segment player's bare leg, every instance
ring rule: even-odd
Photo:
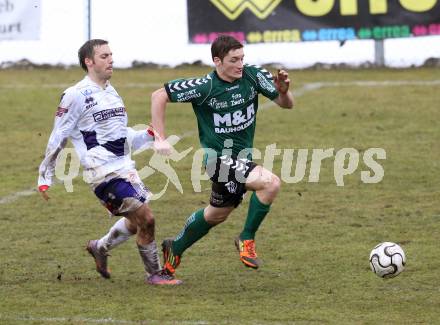
[[[206,221],[210,224],[214,226],[223,222],[224,222],[234,209],[234,207],[215,207],[211,205],[209,205],[205,208],[204,213],[204,217]]]
[[[246,182],[246,187],[248,190],[255,191],[261,203],[266,204],[271,204],[275,199],[279,191],[281,186],[281,182],[278,176],[266,169],[261,166],[256,166],[250,173]]]

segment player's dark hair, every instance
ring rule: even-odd
[[[222,61],[229,51],[238,49],[243,48],[243,44],[241,43],[235,38],[231,36],[227,35],[219,35],[214,41],[211,46],[211,50],[212,58],[217,57]]]
[[[85,63],[85,58],[93,59],[94,55],[94,47],[108,44],[108,41],[100,39],[91,39],[84,43],[81,47],[78,52],[79,63],[83,70],[88,71],[88,69]]]

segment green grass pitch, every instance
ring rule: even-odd
[[[154,287],[143,284],[143,268],[133,239],[113,251],[110,260],[112,280],[104,280],[94,271],[94,263],[84,248],[87,240],[102,237],[116,219],[109,219],[106,212],[80,177],[73,179],[73,192],[67,193],[61,183],[50,190],[51,200],[45,203],[35,191],[38,165],[42,159],[61,92],[82,77],[81,70],[0,70],[0,143],[1,149],[0,172],[0,324],[346,324],[434,324],[439,322],[440,234],[440,163],[440,75],[438,69],[306,71],[289,71],[296,96],[295,110],[281,110],[262,99],[262,109],[258,114],[255,147],[263,153],[268,145],[275,144],[283,153],[287,149],[307,149],[309,153],[304,178],[295,184],[283,181],[281,192],[257,235],[257,250],[264,263],[258,271],[246,269],[239,260],[233,241],[244,223],[249,196],[227,221],[217,227],[185,253],[177,274],[185,283],[175,288]],[[163,238],[177,234],[190,214],[209,202],[209,181],[202,181],[200,192],[194,191],[190,176],[194,152],[199,148],[194,115],[189,104],[169,104],[167,111],[167,134],[184,135],[176,146],[179,152],[193,148],[182,160],[171,162],[182,186],[182,195],[171,182],[163,197],[150,203],[156,215],[156,236],[159,244]],[[129,116],[129,126],[150,122],[150,94],[166,81],[182,76],[195,77],[206,74],[210,68],[196,68],[149,70],[116,70],[112,82],[124,100]],[[382,240],[400,243],[407,256],[407,268],[395,279],[384,280],[375,276],[369,269],[368,257],[371,249]],[[345,186],[336,186],[334,156],[322,161],[318,182],[309,182],[312,149],[330,149],[337,152],[343,148],[355,148],[360,158],[356,171],[343,178]],[[361,171],[371,171],[362,158],[368,148],[383,148],[387,158],[377,161],[385,171],[380,183],[366,184],[361,180]],[[143,181],[155,192],[161,191],[166,183],[165,175],[155,172]],[[148,165],[152,152],[146,151],[134,157],[138,168]],[[272,170],[280,176],[283,157],[276,155]]]

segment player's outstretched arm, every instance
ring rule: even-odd
[[[285,70],[278,70],[276,75],[274,77],[274,83],[279,93],[279,95],[274,101],[277,105],[283,108],[288,108],[288,109],[292,108],[294,104],[294,100],[292,92],[289,90],[290,86],[290,80],[288,74]]]
[[[149,125],[146,129],[140,130],[135,130],[131,127],[127,127],[127,140],[129,145],[131,149],[136,151],[139,150],[144,150],[152,147],[154,143],[154,134],[153,130]]]
[[[165,127],[165,116],[166,106],[169,100],[168,95],[165,88],[161,88],[153,92],[151,99],[151,116],[152,120],[151,124],[153,129],[155,138],[154,141],[154,149],[159,153],[165,155],[169,155],[171,152],[171,145],[167,142],[166,138]]]
[[[45,201],[49,199],[47,192],[52,184],[52,179],[55,173],[55,167],[57,156],[65,146],[69,138],[81,115],[83,100],[83,95],[73,90],[70,90],[63,93],[62,97],[55,116],[54,126],[47,144],[45,156],[39,167],[38,189]]]
[[[55,173],[55,165],[57,157],[60,152],[65,146],[67,142],[67,138],[63,136],[63,132],[58,132],[57,123],[55,123],[55,127],[50,136],[47,147],[45,157],[41,163],[39,168],[38,185],[38,189],[44,199],[47,201],[49,200],[48,191],[52,183],[52,179]]]

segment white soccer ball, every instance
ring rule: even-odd
[[[370,254],[370,266],[372,271],[378,276],[384,278],[391,278],[396,276],[401,273],[404,269],[406,263],[406,259],[405,254],[403,250],[398,244],[391,242],[383,242],[374,247]]]

